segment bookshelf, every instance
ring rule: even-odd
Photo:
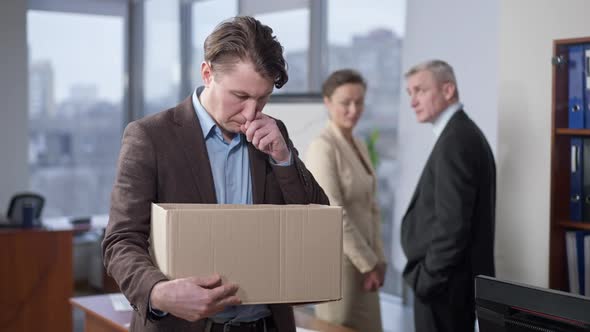
[[[570,221],[570,171],[571,163],[570,140],[575,137],[590,138],[590,129],[568,129],[568,69],[567,62],[554,63],[552,71],[552,114],[551,137],[551,148],[550,227],[549,286],[553,289],[568,291],[568,284],[567,261],[565,239],[565,232],[571,230],[590,230],[590,222]],[[553,41],[553,60],[559,58],[568,59],[568,47],[574,44],[590,43],[590,37],[586,38],[564,39]]]

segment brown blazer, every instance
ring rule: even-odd
[[[156,283],[168,278],[154,266],[148,251],[150,231],[150,206],[151,202],[168,203],[217,203],[211,169],[201,128],[189,95],[179,106],[130,123],[124,132],[118,165],[118,170],[111,197],[111,205],[109,221],[102,246],[105,266],[109,275],[113,277],[135,310],[130,331],[204,331],[204,320],[192,323],[169,315],[157,321],[151,319],[148,313],[148,303],[151,290]],[[288,137],[287,130],[282,122],[276,121],[293,154],[293,165],[286,167],[274,166],[269,163],[269,157],[248,144],[252,182],[253,200],[255,204],[329,204],[328,199],[309,171],[305,167]],[[269,305],[279,331],[294,332],[295,327],[292,309],[287,305]]]

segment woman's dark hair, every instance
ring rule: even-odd
[[[366,82],[362,76],[358,71],[351,69],[341,69],[333,72],[324,82],[322,86],[322,95],[329,98],[338,87],[345,84],[359,84],[363,86],[366,90],[367,86]]]

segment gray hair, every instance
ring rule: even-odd
[[[452,83],[455,87],[455,98],[458,99],[459,97],[458,87],[453,68],[446,62],[441,60],[430,60],[425,62],[418,64],[414,66],[407,71],[404,76],[406,79],[422,71],[428,71],[433,74],[434,78],[439,84],[448,83]]]

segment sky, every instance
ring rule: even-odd
[[[120,17],[38,11],[28,11],[28,34],[29,56],[32,61],[50,60],[54,67],[56,102],[61,101],[69,95],[71,84],[95,84],[98,88],[99,97],[114,102],[119,102],[123,94],[124,70],[124,19]],[[146,58],[144,62],[146,84],[145,88],[146,98],[157,98],[169,94],[171,85],[178,82],[180,75],[178,29],[179,11],[167,0],[151,0],[146,2],[145,14],[146,32],[145,46]],[[365,34],[369,31],[378,28],[390,29],[403,36],[405,32],[405,12],[406,0],[328,0],[328,39],[330,44],[348,45],[352,36]],[[306,49],[309,42],[309,9],[295,9],[284,12],[256,15],[262,22],[271,26],[287,52]],[[193,48],[201,48],[205,38],[220,21],[237,14],[237,0],[205,0],[193,4]]]

